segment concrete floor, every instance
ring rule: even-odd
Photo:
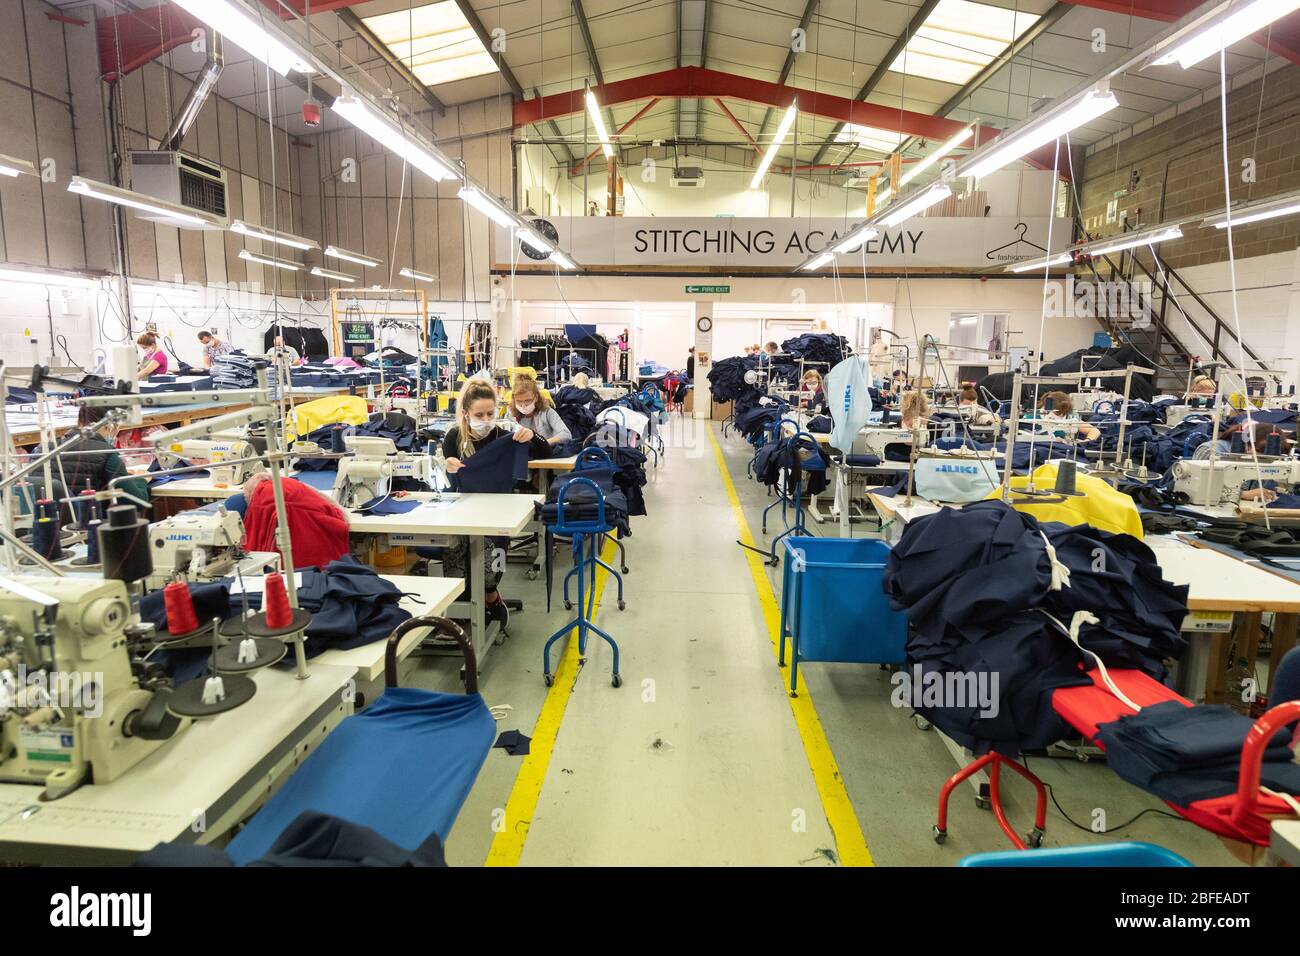
[[[610,649],[593,635],[584,667],[549,690],[542,680],[541,645],[568,617],[558,598],[546,614],[544,580],[527,581],[521,565],[510,565],[502,593],[525,600],[526,610],[511,617],[510,638],[491,652],[479,686],[486,703],[512,707],[498,730],[517,729],[534,737],[533,755],[519,758],[493,749],[447,843],[452,865],[512,864],[538,865],[833,865],[843,856],[863,860],[861,846],[839,847],[827,816],[836,819],[841,840],[864,841],[876,865],[951,865],[968,853],[1009,848],[990,811],[977,808],[969,784],[953,794],[947,843],[937,846],[931,834],[939,785],[957,766],[936,732],[919,730],[909,711],[891,705],[889,674],[876,666],[805,664],[800,669],[815,716],[802,735],[787,695],[788,670],[777,667],[756,585],[708,432],[716,436],[750,530],[761,547],[760,513],[770,499],[745,472],[750,447],[737,437],[722,438],[716,424],[675,419],[661,466],[648,469],[647,517],[635,518],[628,545],[627,610],[616,610],[613,579],[606,581],[595,620],[620,642],[622,688],[610,686]],[[1148,809],[1153,810],[1119,832],[1100,834],[1075,827],[1050,803],[1044,847],[1124,839],[1157,842],[1201,865],[1230,865],[1236,861],[1217,840],[1190,824],[1159,814],[1163,804],[1121,781],[1101,762],[1031,757],[1028,765],[1046,782],[1069,817],[1088,828],[1100,810],[1111,828]],[[424,658],[413,664],[406,684],[448,690],[456,688],[456,667],[448,659]],[[1033,794],[1028,784],[1013,779],[1005,802],[1013,825],[1023,834],[1032,822]],[[835,814],[836,792],[845,794],[862,836]],[[829,759],[806,743],[822,734],[829,745]],[[764,570],[778,603],[780,568]],[[837,535],[837,525],[812,525],[814,534]],[[822,769],[820,790],[811,765]]]

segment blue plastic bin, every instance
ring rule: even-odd
[[[1118,842],[1120,843],[1087,845],[1046,849],[1001,851],[977,854],[965,857],[957,865],[961,867],[1010,867],[1085,868],[1098,867],[1113,868],[1190,867],[1194,865],[1184,858],[1158,845],[1142,842]]]
[[[791,647],[790,691],[795,692],[799,662],[904,664],[907,629],[906,615],[892,610],[880,584],[890,550],[889,545],[878,539],[837,539],[813,537],[789,537],[783,543],[786,550],[781,599],[780,660],[784,664],[787,638]]]

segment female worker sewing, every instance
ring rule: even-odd
[[[441,445],[447,471],[459,487],[456,475],[469,467],[474,455],[493,454],[494,467],[485,472],[475,466],[475,488],[488,493],[510,493],[518,478],[512,466],[513,460],[493,443],[510,442],[528,445],[530,457],[540,458],[548,456],[550,446],[546,439],[512,420],[499,420],[495,387],[489,380],[471,377],[462,387],[457,404],[457,422],[447,432]],[[485,577],[484,600],[487,619],[498,623],[504,629],[508,621],[508,610],[498,590],[501,573],[495,569],[494,551],[508,547],[508,539],[493,539],[493,547],[485,549]],[[445,550],[442,559],[444,575],[468,580],[469,538],[458,535]]]
[[[1072,417],[1073,407],[1069,396],[1060,391],[1053,391],[1041,396],[1037,413],[1031,413],[1027,418],[1040,420],[1053,436],[1063,438],[1071,437],[1084,442],[1093,441],[1100,437],[1100,431],[1093,426]]]
[[[535,379],[523,374],[517,374],[513,380],[511,398],[506,412],[510,420],[544,439],[550,447],[571,440],[572,436],[568,427],[540,389]]]
[[[797,404],[813,414],[821,414],[826,412],[826,403],[823,378],[820,372],[815,369],[807,369],[803,375],[797,395]]]
[[[1260,422],[1244,421],[1223,431],[1217,443],[1217,454],[1224,455],[1235,453],[1249,455],[1251,443],[1250,437],[1253,432],[1255,456],[1263,460],[1269,460],[1289,453],[1295,441],[1274,426]],[[1256,481],[1251,480],[1244,483],[1240,496],[1243,501],[1272,501],[1277,497],[1276,482],[1266,479],[1261,488]],[[1196,457],[1208,457],[1210,442],[1206,442],[1197,449]]]
[[[911,431],[915,434],[919,432],[919,439],[922,445],[928,443],[928,422],[930,410],[929,402],[923,392],[916,390],[902,392],[900,400],[900,414],[903,431]]]
[[[974,386],[968,384],[963,386],[958,395],[958,412],[970,425],[979,426],[996,426],[1001,422],[1001,418],[978,402],[978,394]]]

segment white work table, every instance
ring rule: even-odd
[[[49,804],[39,802],[40,786],[0,783],[0,860],[57,865],[127,864],[160,842],[212,843],[247,816],[353,708],[349,688],[355,669],[313,662],[307,678],[299,681],[291,670],[267,668],[254,673],[258,693],[244,705],[213,718],[197,721],[112,783],[87,785]]]
[[[1300,866],[1300,820],[1277,820],[1272,823],[1271,828],[1270,850],[1274,856],[1294,867]]]

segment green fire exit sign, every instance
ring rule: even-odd
[[[686,294],[729,294],[730,290],[730,285],[686,285],[685,290]]]

